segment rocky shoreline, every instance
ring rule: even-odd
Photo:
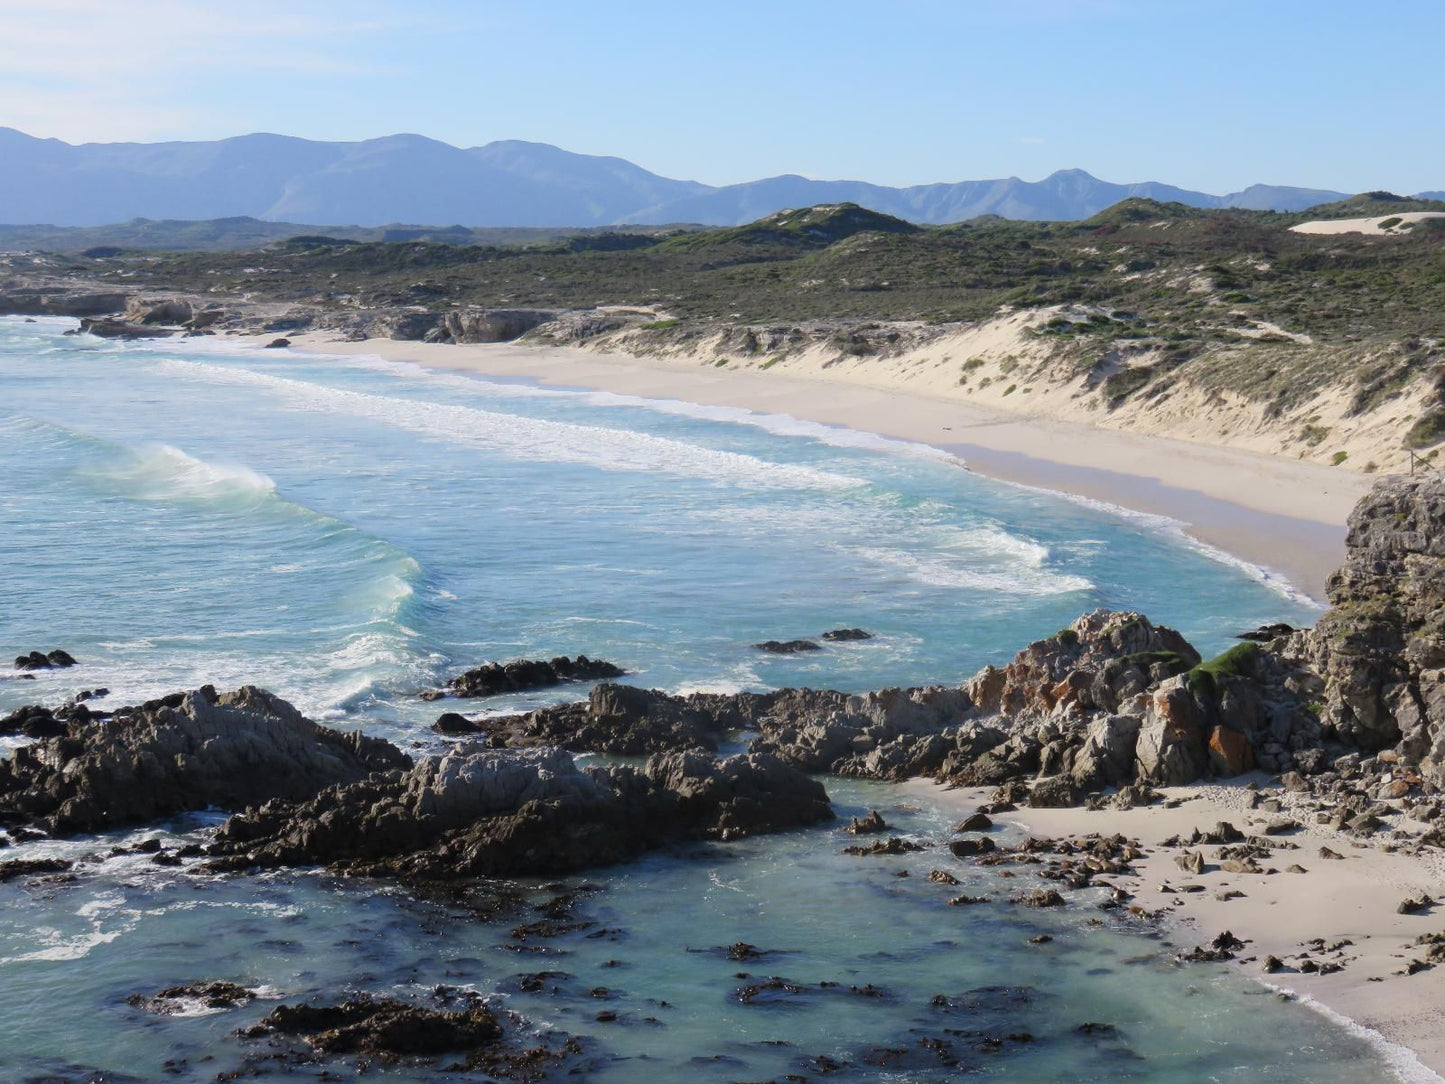
[[[217,808],[232,814],[205,842],[180,852],[152,849],[154,863],[236,874],[288,867],[323,867],[343,875],[394,878],[420,892],[470,893],[493,878],[567,875],[687,841],[724,841],[828,823],[835,816],[819,774],[886,781],[927,780],[974,795],[980,807],[957,827],[953,856],[986,866],[1029,864],[1066,889],[1105,888],[1108,906],[1129,909],[1150,850],[1175,857],[1178,877],[1287,875],[1343,853],[1323,845],[1306,857],[1293,838],[1315,832],[1421,864],[1445,848],[1440,792],[1445,785],[1445,479],[1430,477],[1383,479],[1351,516],[1347,560],[1330,582],[1331,607],[1312,630],[1264,629],[1208,661],[1177,633],[1133,612],[1095,611],[960,685],[891,689],[859,696],[812,689],[680,696],[603,681],[582,701],[494,719],[442,714],[437,729],[461,740],[444,753],[415,760],[388,742],[319,725],[260,688],[218,693],[209,687],[110,712],[29,706],[0,721],[0,731],[35,738],[0,765],[0,821],[6,843],[147,825],[186,811]],[[1242,776],[1255,784],[1237,791],[1246,822],[1207,824],[1147,846],[1121,833],[995,846],[991,819],[1083,807],[1111,816],[1189,801],[1189,788]],[[501,1032],[484,1004],[445,1005],[423,1020],[414,1006],[347,1002],[264,1025],[327,1055],[365,1051],[398,1017],[484,1048]],[[459,697],[619,676],[616,667],[582,657],[479,667],[451,683]],[[1288,957],[1269,952],[1260,969],[1325,976],[1346,970],[1348,946],[1326,940]],[[850,828],[877,841],[852,845],[861,861],[920,849],[872,814]],[[0,864],[0,880],[72,876],[72,863],[22,858]],[[1239,957],[1246,944],[1223,929],[1186,959],[1216,961]],[[1441,956],[1427,929],[1405,976],[1432,969]],[[1429,913],[1433,872],[1416,894],[1379,905]],[[1046,908],[1067,902],[1055,889],[1014,896],[1013,906]],[[644,764],[577,764],[580,753],[648,757]],[[719,757],[722,742],[750,738],[746,752]],[[1142,917],[1176,905],[1133,905]],[[753,997],[789,991],[761,984]],[[987,902],[961,893],[957,907]]]

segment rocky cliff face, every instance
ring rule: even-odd
[[[1321,719],[1343,739],[1370,751],[1393,749],[1404,763],[1415,765],[1437,784],[1445,784],[1445,476],[1435,474],[1383,480],[1362,500],[1350,517],[1346,561],[1327,585],[1331,607],[1310,633],[1295,638],[1291,648],[1309,661],[1325,681]]]

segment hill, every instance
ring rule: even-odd
[[[720,187],[660,176],[621,158],[578,154],[540,143],[510,140],[464,149],[409,133],[356,142],[321,142],[263,133],[207,142],[69,144],[0,127],[0,223],[92,227],[135,219],[172,220],[253,219],[367,228],[398,222],[471,227],[569,228],[621,224],[741,225],[790,207],[850,203],[915,223],[942,224],[989,214],[1020,220],[1083,220],[1129,197],[1201,207],[1293,211],[1344,198],[1346,193],[1259,184],[1222,197],[1154,182],[1115,185],[1080,170],[1062,170],[1034,183],[1016,177],[893,188],[852,180],[828,181],[788,175]]]

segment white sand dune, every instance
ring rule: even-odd
[[[1292,232],[1308,234],[1331,235],[1354,233],[1369,234],[1391,234],[1403,232],[1415,223],[1425,219],[1445,217],[1445,212],[1408,212],[1395,215],[1347,219],[1320,220],[1298,224],[1290,228]],[[1382,227],[1387,222],[1392,224],[1387,228]]]

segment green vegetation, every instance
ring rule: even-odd
[[[1258,643],[1246,641],[1231,648],[1213,659],[1201,663],[1188,671],[1188,685],[1199,699],[1218,699],[1221,683],[1231,677],[1252,675],[1260,653]]]
[[[1266,405],[1266,417],[1282,418],[1327,385],[1352,387],[1351,414],[1372,410],[1445,365],[1445,229],[1413,229],[1386,236],[1297,234],[1287,227],[1308,218],[1406,212],[1422,202],[1373,192],[1304,214],[1201,209],[1130,199],[1082,223],[987,220],[924,228],[847,203],[783,212],[744,226],[710,230],[491,231],[519,241],[477,243],[484,231],[395,227],[382,231],[300,229],[278,242],[275,225],[240,219],[230,236],[254,235],[253,250],[48,256],[45,273],[107,287],[296,305],[343,320],[361,310],[447,311],[469,307],[572,309],[624,306],[669,313],[640,326],[680,346],[722,327],[750,329],[728,351],[784,356],[818,330],[841,353],[860,358],[886,355],[898,338],[887,322],[914,321],[926,326],[987,319],[1007,311],[1050,310],[1038,328],[1053,352],[1112,405],[1140,396],[1166,398],[1177,383],[1246,397]],[[1004,388],[1038,384],[1017,358],[1000,360]],[[984,358],[962,361],[960,381],[981,389],[1000,379],[972,376]],[[1421,419],[1412,447],[1435,444],[1438,422]],[[1315,421],[1294,427],[1312,447],[1327,438]]]
[[[1079,634],[1071,627],[1065,627],[1055,634],[1053,639],[1063,645],[1072,647],[1077,645],[1079,641]]]
[[[1405,446],[1410,449],[1419,450],[1438,444],[1445,439],[1445,406],[1435,406],[1419,417],[1407,432],[1404,439]]]
[[[1161,664],[1166,668],[1167,676],[1172,677],[1190,670],[1190,663],[1177,652],[1161,650],[1138,653],[1124,657],[1122,663],[1146,670]]]
[[[1336,452],[1331,458],[1331,466],[1338,466],[1344,463],[1348,458],[1348,451],[1341,450]]]

